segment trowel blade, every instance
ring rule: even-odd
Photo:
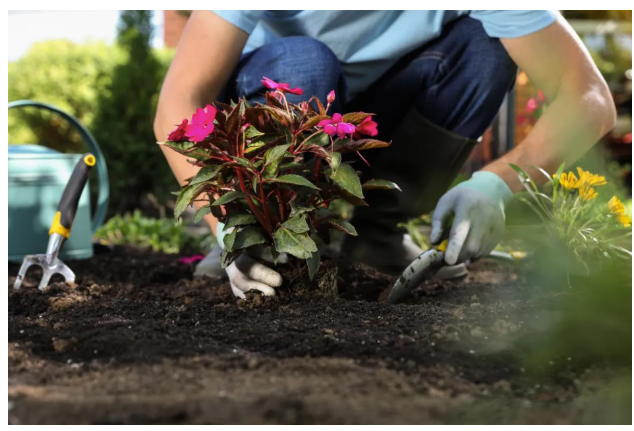
[[[444,256],[444,252],[434,249],[429,249],[423,253],[408,266],[403,273],[397,280],[388,297],[388,302],[393,303],[398,303],[407,297],[413,289],[421,284],[425,280],[430,278],[445,265]]]

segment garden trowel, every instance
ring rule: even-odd
[[[408,296],[412,290],[421,284],[425,280],[430,278],[446,265],[445,260],[445,252],[448,241],[446,240],[440,244],[431,248],[423,253],[407,267],[403,273],[398,279],[389,294],[388,299],[388,303],[398,303]]]
[[[64,242],[70,235],[80,197],[88,179],[89,171],[95,164],[96,160],[93,154],[88,153],[83,155],[81,159],[77,164],[74,169],[60,201],[49,231],[49,239],[46,254],[32,255],[25,256],[14,285],[15,291],[20,288],[27,271],[32,265],[39,265],[44,270],[38,289],[43,290],[48,286],[51,276],[55,274],[61,274],[66,281],[74,282],[75,278],[74,272],[57,257]]]
[[[388,298],[388,302],[393,303],[398,303],[407,297],[413,289],[420,285],[423,281],[432,277],[442,268],[446,265],[444,258],[448,240],[445,240],[440,244],[426,251],[410,264],[396,282],[389,294]],[[525,252],[519,251],[514,251],[509,253],[494,251],[487,256],[509,261],[516,261],[524,259],[530,255]]]

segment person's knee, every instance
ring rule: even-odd
[[[238,77],[238,85],[242,86],[242,93],[247,94],[260,90],[260,81],[263,75],[277,82],[289,83],[293,87],[301,87],[304,91],[304,100],[314,95],[324,100],[329,91],[338,88],[342,74],[340,63],[334,53],[324,43],[308,37],[297,36],[293,37],[282,38],[265,45],[256,51],[249,61],[249,66],[243,69]],[[290,94],[289,101],[294,97]]]

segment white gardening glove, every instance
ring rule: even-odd
[[[272,288],[281,286],[283,281],[281,275],[277,272],[256,260],[255,258],[273,262],[270,250],[259,247],[253,247],[249,252],[245,251],[231,264],[226,269],[232,290],[235,296],[245,299],[245,293],[251,290],[257,290],[268,296],[274,296],[276,291]],[[224,231],[224,224],[219,222],[217,226],[217,239],[220,246],[224,248],[223,238],[227,232]],[[284,256],[280,256],[280,261],[283,263]]]
[[[496,174],[486,171],[480,171],[473,174],[472,178],[456,186],[444,194],[439,201],[432,217],[432,230],[430,238],[431,242],[437,245],[446,235],[444,223],[453,213],[454,218],[448,237],[448,244],[445,255],[445,262],[449,265],[454,265],[470,259],[488,255],[496,246],[503,236],[505,220],[504,211],[505,205],[511,197],[512,193],[507,184]]]

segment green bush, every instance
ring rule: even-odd
[[[153,211],[153,206],[146,196],[153,195],[163,204],[173,201],[169,192],[177,186],[172,174],[155,141],[152,126],[160,86],[173,54],[170,50],[159,51],[151,49],[149,43],[152,31],[149,11],[123,11],[117,43],[111,46],[101,43],[78,44],[64,40],[47,41],[35,44],[23,58],[9,64],[9,101],[27,99],[53,104],[78,118],[95,136],[105,156],[110,176],[110,215],[141,208],[146,212]],[[31,108],[19,108],[9,111],[9,138],[11,143],[38,143],[63,152],[76,153],[84,151],[80,137],[61,117]]]
[[[113,196],[111,203],[111,213],[121,213],[142,206],[148,193],[153,194],[160,202],[164,202],[171,197],[170,192],[178,186],[160,149],[156,143],[153,130],[153,122],[160,88],[166,72],[166,65],[150,46],[153,29],[151,23],[151,11],[142,11],[135,10],[121,12],[117,41],[123,52],[124,60],[114,67],[110,83],[99,96],[96,104],[98,108],[93,126],[95,136],[100,143],[109,166],[111,192]]]
[[[90,129],[94,120],[97,100],[99,96],[110,83],[114,66],[122,60],[121,50],[116,46],[109,46],[102,43],[93,43],[81,45],[65,40],[54,40],[34,44],[25,56],[19,60],[8,64],[8,95],[9,101],[28,99],[52,104],[75,116]],[[78,152],[82,149],[80,136],[72,130],[69,124],[58,117],[42,110],[31,108],[16,108],[9,111],[9,141],[14,144],[31,143],[39,143],[63,152]]]
[[[95,235],[97,239],[104,243],[114,245],[131,245],[143,248],[149,248],[156,252],[173,253],[196,253],[208,250],[215,240],[212,234],[196,236],[189,233],[183,224],[178,225],[171,219],[157,219],[144,217],[138,209],[130,214],[117,215],[108,220],[103,226],[99,228]]]

